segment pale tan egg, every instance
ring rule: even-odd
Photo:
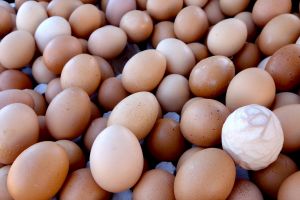
[[[51,0],[48,5],[47,8],[47,10],[49,17],[54,16],[59,16],[64,18],[67,20],[68,20],[72,12],[78,7],[83,4],[80,0],[62,0],[64,1],[58,0]]]
[[[147,0],[146,8],[148,13],[155,19],[159,21],[170,20],[175,17],[182,8],[183,6],[183,0],[167,0],[163,1],[157,0]]]
[[[224,19],[225,17],[221,10],[219,0],[209,0],[206,5],[205,4],[204,10],[206,13],[208,20],[211,25],[214,25]]]
[[[275,99],[273,105],[273,110],[280,107],[287,105],[294,104],[300,104],[300,96],[297,94],[290,92],[280,92],[282,93],[277,93],[275,97]]]
[[[252,15],[252,13],[247,11],[243,12],[241,12],[237,14],[234,18],[236,18],[244,22],[247,28],[248,37],[247,38],[248,41],[254,39],[257,33],[257,29],[256,25],[253,20]]]
[[[136,8],[136,1],[134,0],[123,0],[122,3],[118,0],[110,0],[106,2],[105,9],[102,9],[105,11],[106,17],[106,18],[110,24],[115,26],[119,26],[120,21],[123,15],[129,11],[131,10],[135,10]]]
[[[43,58],[44,57],[40,56],[33,62],[32,69],[32,74],[34,79],[39,83],[48,83],[55,78],[56,78],[56,75],[48,69],[43,60]]]
[[[10,194],[7,187],[7,179],[8,173],[9,171],[11,166],[9,165],[5,166],[2,166],[0,169],[0,198],[4,200],[13,200],[12,196]]]
[[[8,90],[0,91],[0,109],[1,109],[6,106],[10,104],[16,103],[20,103],[30,106],[28,107],[34,108],[34,102],[31,96],[22,90],[16,89],[6,89]]]
[[[197,152],[202,150],[205,148],[199,147],[191,147],[191,148],[187,150],[182,154],[177,163],[176,170],[177,171],[179,171],[180,167],[189,159]]]
[[[220,0],[220,7],[223,13],[228,16],[233,16],[245,10],[250,2],[250,0]]]
[[[45,96],[47,103],[50,103],[55,96],[62,91],[61,82],[60,83],[60,78],[56,78],[52,80],[48,83],[47,89],[45,93]]]

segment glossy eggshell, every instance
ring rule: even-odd
[[[89,126],[83,138],[84,146],[87,148],[85,149],[91,150],[92,146],[94,142],[94,141],[99,134],[107,127],[107,120],[109,119],[105,118],[101,117],[101,118],[94,119]]]
[[[46,111],[47,107],[47,104],[45,99],[42,95],[37,92],[33,90],[27,89],[24,90],[24,91],[31,96],[34,102],[34,106],[33,108],[37,115],[44,115]]]
[[[174,182],[175,176],[163,170],[159,169],[154,169],[148,171],[144,173],[137,185],[134,187],[133,192],[133,199],[146,200],[150,199],[163,200],[175,200],[174,191]]]
[[[35,106],[33,98],[28,94],[24,91],[16,89],[7,89],[9,90],[0,91],[0,109],[1,109],[6,106],[10,104],[17,103],[21,103],[27,105],[32,108]]]
[[[175,178],[174,187],[175,198],[178,200],[182,200],[187,199],[191,200],[204,199],[226,199],[229,195],[234,185],[236,173],[235,169],[235,165],[233,161],[230,156],[220,149],[212,148],[207,149],[203,150],[196,153],[188,160],[183,164],[177,173]]]
[[[0,168],[0,198],[4,200],[13,200],[13,199],[8,190],[7,185],[7,179],[8,173],[10,169],[10,166],[4,166]]]
[[[131,10],[135,10],[136,8],[136,1],[134,0],[123,0],[122,2],[119,0],[108,0],[107,3],[106,7],[104,10],[106,15],[106,19],[107,19],[109,23],[115,26],[119,26],[120,22],[121,19],[124,14]]]
[[[92,176],[91,172],[89,168],[83,168],[77,170],[70,174],[68,178],[66,180],[61,190],[59,195],[59,199],[64,200],[80,200],[84,199],[95,200],[109,200],[111,196],[112,195],[108,192],[104,190],[99,186],[97,184],[94,180]]]
[[[64,149],[57,144],[53,142],[45,141],[47,142],[41,142],[31,146],[24,151],[18,157],[12,165],[9,172],[8,177],[7,183],[8,189],[13,198],[16,199],[30,200],[34,199],[38,200],[49,199],[53,197],[56,194],[63,184],[64,181],[67,176],[69,165],[68,157]]]
[[[15,89],[21,89],[32,88],[32,83],[28,75],[18,70],[6,70],[0,74],[0,90]]]
[[[151,37],[152,46],[156,48],[159,42],[164,39],[169,38],[174,38],[176,37],[174,31],[174,23],[170,21],[164,21],[157,23],[154,27],[154,29],[152,33],[152,39]]]
[[[111,192],[120,192],[130,188],[137,182],[141,175],[143,169],[143,165],[144,161],[143,154],[140,144],[135,135],[128,129],[122,126],[118,125],[112,125],[103,130],[97,137],[92,147],[90,157],[90,164],[92,175],[97,184],[105,190]]]
[[[1,7],[0,8],[0,19],[2,23],[2,24],[0,28],[0,37],[2,37],[9,33],[13,28],[13,22],[11,17],[11,13],[5,9]]]
[[[204,149],[205,148],[199,147],[193,147],[189,149],[184,152],[180,157],[177,163],[176,170],[177,171],[179,171],[180,167],[189,159],[197,152]]]
[[[79,136],[84,130],[87,126],[89,122],[91,113],[90,102],[89,96],[82,89],[76,88],[67,88],[60,93],[52,100],[47,109],[46,114],[46,122],[49,130],[52,136],[57,139],[73,139]]]
[[[275,97],[275,99],[273,105],[273,109],[276,109],[283,106],[293,104],[300,104],[300,96],[297,94],[290,92],[280,92],[282,93],[277,93]]]
[[[108,119],[108,126],[119,124],[127,128],[135,134],[138,139],[142,139],[147,136],[154,125],[156,121],[159,111],[159,104],[156,98],[152,93],[148,92],[138,92],[128,96],[118,103],[112,111]]]
[[[47,8],[47,10],[49,17],[54,16],[59,16],[64,18],[68,20],[71,14],[75,9],[81,5],[82,5],[82,2],[78,0],[63,0],[65,1],[57,0],[51,0],[48,5]]]
[[[285,199],[291,200],[295,200],[298,198],[300,194],[298,188],[297,190],[297,185],[299,185],[300,179],[300,172],[298,171],[297,171],[284,180],[279,189],[277,199],[280,200],[287,200]]]
[[[231,200],[241,200],[239,199],[247,200],[251,200],[253,199],[258,200],[262,200],[264,199],[262,194],[258,187],[255,184],[248,180],[242,179],[237,179],[235,182],[235,184],[228,198],[226,199]]]
[[[147,0],[146,9],[149,14],[155,19],[159,21],[168,20],[169,20],[175,17],[180,10],[182,9],[183,5],[183,0],[168,0],[164,1],[156,0]]]
[[[257,67],[261,59],[261,53],[259,49],[256,44],[246,42],[244,46],[238,53],[234,55],[233,60],[235,67],[237,71],[241,71],[247,68],[253,67]]]
[[[24,104],[19,103],[15,103],[6,106],[0,110],[0,144],[1,148],[0,157],[0,162],[4,164],[11,164],[21,152],[38,141],[39,132],[39,128],[38,119],[36,114],[33,109],[28,106]]]
[[[56,78],[56,75],[48,69],[43,60],[43,58],[44,57],[40,56],[34,62],[32,66],[32,74],[35,80],[39,83],[49,83],[52,79]]]
[[[45,96],[46,100],[48,103],[49,104],[56,95],[62,91],[61,82],[60,83],[60,78],[56,78],[52,80],[48,83],[47,89],[45,93]]]

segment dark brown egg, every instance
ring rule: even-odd
[[[252,67],[257,67],[259,63],[261,60],[261,54],[259,49],[256,44],[246,42],[244,46],[238,53],[234,55],[233,60],[235,67],[237,71],[241,71],[244,69]]]
[[[38,116],[39,126],[39,141],[51,141],[55,139],[51,136],[51,135],[47,127],[45,116]]]
[[[24,73],[18,70],[6,70],[0,74],[0,90],[13,89],[21,89],[32,88],[32,83],[29,77]]]
[[[103,130],[107,127],[107,118],[97,118],[92,121],[85,134],[83,139],[86,149],[91,150],[93,143],[96,138],[101,132]]]
[[[1,38],[11,31],[13,28],[13,24],[11,16],[11,13],[5,9],[1,7],[0,8],[0,19],[1,23],[0,32],[0,36]]]

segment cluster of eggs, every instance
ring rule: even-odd
[[[300,149],[300,35],[299,2],[290,0],[95,0],[17,0],[12,4],[0,0],[0,200],[44,200],[54,198],[65,200],[97,200],[114,199],[159,200],[254,199],[259,200],[265,198],[290,200],[299,199],[300,174],[297,164],[297,154]]]

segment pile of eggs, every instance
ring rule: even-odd
[[[50,199],[73,200],[104,200],[108,199],[165,200],[214,200],[269,199],[290,200],[299,199],[300,172],[298,168],[300,147],[300,36],[299,1],[285,0],[147,0],[16,0],[11,4],[0,0],[0,200],[46,200]]]

